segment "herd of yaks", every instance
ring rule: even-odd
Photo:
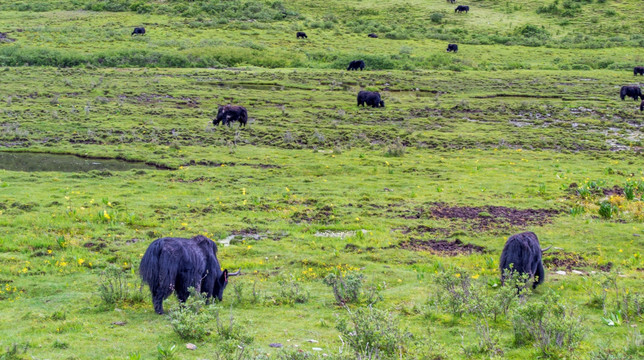
[[[139,270],[142,280],[150,287],[155,311],[159,314],[163,314],[163,301],[175,292],[179,301],[183,302],[188,298],[190,286],[200,293],[205,293],[208,298],[223,299],[223,293],[231,276],[241,275],[241,270],[233,273],[222,269],[217,258],[217,247],[214,241],[201,235],[189,239],[168,237],[157,239],[150,244],[141,261]],[[525,232],[509,237],[501,253],[499,266],[501,273],[501,281],[505,283],[507,275],[511,273],[526,274],[532,279],[533,288],[543,282],[545,274],[542,259],[542,253],[550,248],[541,249],[537,236],[532,232]],[[237,121],[243,126],[247,125],[248,117],[247,111],[243,106],[226,105],[219,106],[217,115],[212,125],[229,125]],[[384,103],[378,92],[360,91],[357,97],[358,106],[385,107]],[[631,96],[634,100],[641,99],[640,110],[644,112],[644,97],[639,86],[623,86],[620,91],[621,100]],[[346,70],[363,70],[366,66],[364,60],[353,60]],[[145,28],[137,26],[131,35],[145,35]],[[458,52],[458,44],[449,44],[446,52]],[[459,5],[454,12],[469,12],[469,6]],[[644,75],[644,67],[634,67],[634,75]],[[297,39],[308,39],[305,32],[299,31],[295,34]],[[378,38],[378,34],[370,33],[367,37]],[[453,3],[457,0],[446,0]]]
[[[190,239],[167,237],[157,239],[149,245],[141,260],[139,271],[141,278],[149,287],[151,292],[153,305],[156,313],[163,314],[163,301],[175,292],[179,302],[185,302],[189,296],[191,287],[200,293],[204,293],[207,297],[222,301],[224,292],[230,277],[241,275],[241,269],[235,272],[223,270],[217,257],[217,246],[214,241],[202,235],[198,235]],[[501,282],[505,283],[507,276],[528,275],[528,280],[532,279],[532,287],[535,288],[545,280],[545,273],[542,260],[542,253],[550,248],[542,249],[536,234],[532,232],[523,232],[509,237],[501,253],[499,265],[501,273]]]

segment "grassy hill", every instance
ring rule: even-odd
[[[0,175],[0,359],[490,359],[640,359],[644,354],[642,327],[644,224],[644,119],[637,101],[619,99],[620,86],[640,83],[631,68],[643,65],[641,4],[636,1],[501,1],[387,0],[335,1],[223,1],[37,0],[0,3]],[[218,242],[221,267],[242,270],[243,276],[232,278],[221,303],[180,309],[174,295],[164,303],[169,315],[155,315],[148,290],[137,277],[138,264],[150,241],[165,236],[192,237],[201,233]],[[508,236],[524,231],[535,231],[543,247],[555,246],[544,254],[545,283],[520,297],[512,287],[500,287],[499,257]],[[250,118],[247,128],[212,126],[219,104],[245,105]],[[380,91],[386,108],[356,108],[358,90]],[[365,59],[366,71],[346,72],[349,60]],[[456,4],[470,5],[469,14],[454,14]],[[146,36],[130,36],[135,25],[147,28]],[[75,171],[37,171],[56,164]],[[459,43],[459,53],[445,53],[447,43]],[[305,31],[309,39],[295,39],[296,31]],[[357,294],[344,293],[338,279]],[[112,168],[98,166],[109,158]]]

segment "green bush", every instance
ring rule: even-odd
[[[442,23],[443,19],[445,15],[442,13],[432,13],[430,16],[430,20],[434,23]]]
[[[184,304],[179,304],[170,309],[168,316],[173,329],[181,338],[191,340],[202,340],[213,331],[213,326],[218,315],[218,309],[215,304],[208,304],[206,296],[197,292],[194,288],[189,288],[190,295]]]
[[[370,306],[358,308],[353,312],[347,308],[348,318],[340,318],[335,328],[340,332],[343,339],[354,351],[357,358],[374,359],[396,359],[398,354],[403,352],[411,336],[403,332],[399,327],[397,319],[388,311],[375,309]]]
[[[139,279],[131,274],[124,273],[122,269],[114,266],[110,266],[101,272],[99,276],[98,293],[104,305],[111,307],[120,304],[127,303],[131,304],[144,302],[145,298],[140,285],[137,290],[136,282],[140,283]]]
[[[374,286],[363,288],[364,282],[364,277],[362,274],[352,271],[345,273],[329,273],[325,278],[323,282],[332,288],[337,305],[343,305],[350,303],[359,303],[363,302],[370,305],[382,300],[379,288]]]
[[[552,356],[563,350],[573,351],[584,337],[584,327],[581,317],[575,314],[575,310],[561,303],[559,295],[551,291],[541,299],[536,299],[527,302],[514,311],[512,319],[515,344],[520,345],[533,342],[545,356]]]

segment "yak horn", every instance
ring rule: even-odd
[[[229,278],[231,276],[237,276],[241,275],[241,267],[239,270],[233,273],[228,273]]]
[[[550,246],[546,248],[541,250],[542,252],[542,253],[550,249],[552,246]]]

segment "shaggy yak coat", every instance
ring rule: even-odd
[[[223,292],[228,282],[228,270],[222,270],[217,258],[217,246],[212,240],[202,235],[199,235],[190,239],[169,237],[157,239],[150,244],[142,258],[139,270],[142,280],[150,286],[155,311],[159,314],[163,314],[163,301],[175,291],[179,301],[185,302],[189,295],[188,288],[193,287],[199,292],[206,294],[208,298],[213,297],[221,301],[223,296]]]

